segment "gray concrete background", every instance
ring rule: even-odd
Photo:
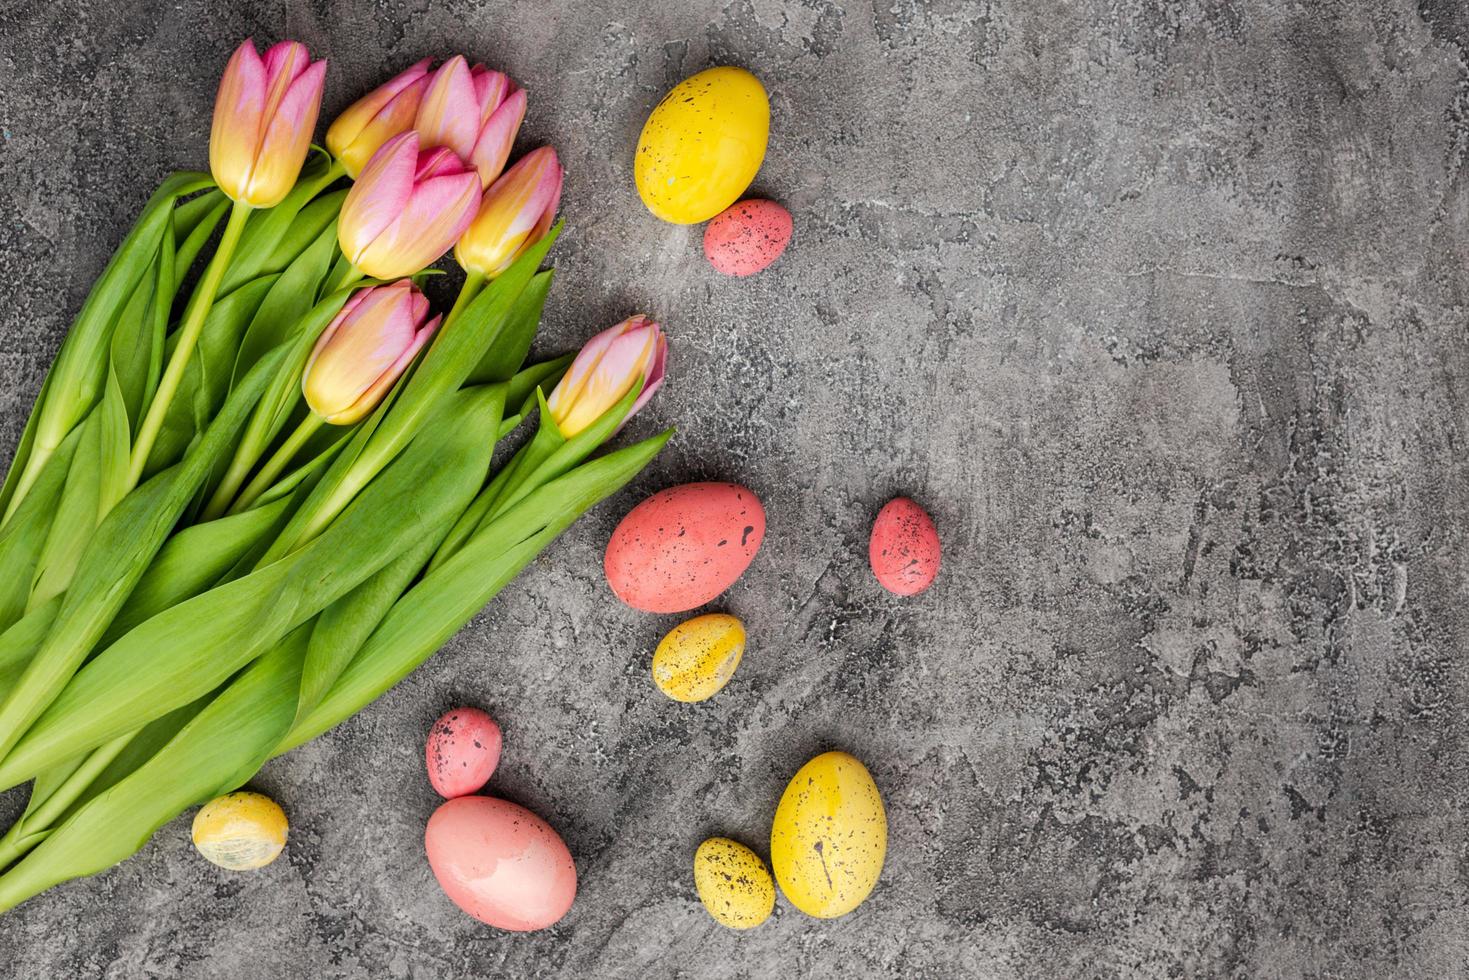
[[[677,422],[682,435],[637,486],[585,519],[425,668],[344,728],[268,767],[257,783],[291,813],[289,852],[265,872],[229,876],[197,858],[180,819],[124,866],[44,895],[0,919],[0,973],[16,977],[1469,977],[1469,834],[1465,834],[1466,620],[1469,16],[1457,0],[869,3],[684,2],[176,3],[10,2],[0,5],[0,260],[4,444],[10,446],[83,292],[156,181],[174,165],[203,165],[215,76],[238,39],[297,37],[331,60],[325,117],[415,58],[461,51],[510,71],[532,95],[524,145],[554,141],[570,173],[543,350],[556,352],[637,309],[659,316],[672,335],[671,381],[628,435]],[[600,573],[600,551],[621,513],[654,488],[705,477],[743,481],[766,501],[770,533],[751,570],[719,605],[747,621],[752,646],[732,684],[710,703],[679,706],[656,692],[647,671],[653,645],[680,618],[640,615],[613,600]],[[795,243],[776,267],[749,281],[723,280],[703,262],[698,231],[657,224],[631,187],[631,151],[645,113],[678,78],[720,62],[753,68],[773,96],[773,140],[756,188],[794,213]],[[505,759],[490,788],[548,818],[576,855],[581,891],[568,918],[541,935],[502,935],[458,913],[432,882],[420,838],[434,803],[420,755],[429,721],[456,704],[484,705],[505,726]],[[746,935],[722,930],[698,906],[689,861],[705,835],[731,835],[763,852],[783,783],[809,755],[836,746],[864,759],[886,798],[892,840],[880,885],[865,905],[841,921],[812,921],[781,901],[771,922]],[[924,502],[944,536],[945,570],[931,592],[905,601],[881,592],[864,564],[870,518],[897,492]]]

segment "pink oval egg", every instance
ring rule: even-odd
[[[917,503],[907,498],[896,498],[885,505],[877,515],[871,531],[869,557],[872,570],[881,585],[895,594],[907,596],[921,592],[932,584],[940,568],[940,545],[938,533],[929,515]]]
[[[430,817],[425,834],[425,847],[430,867],[446,895],[467,914],[489,925],[510,931],[532,931],[549,927],[561,919],[573,904],[577,884],[576,871],[570,852],[560,837],[545,821],[524,808],[504,800],[479,796],[466,796],[447,801]]]
[[[657,613],[681,612],[703,605],[730,587],[747,568],[760,546],[765,530],[765,514],[758,498],[748,489],[733,483],[689,483],[660,491],[635,506],[616,528],[607,546],[604,563],[608,584],[619,599],[636,609]]]
[[[468,795],[483,787],[495,770],[501,755],[502,735],[498,724],[484,711],[472,708],[460,708],[445,713],[431,727],[426,746],[426,763],[429,779],[435,791],[446,799]]]
[[[792,236],[793,222],[788,210],[773,201],[755,199],[738,202],[710,220],[705,232],[704,247],[706,258],[716,270],[726,275],[740,277],[751,275],[769,266],[783,253]]]

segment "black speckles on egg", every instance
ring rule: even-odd
[[[793,222],[789,212],[777,203],[766,200],[748,200],[737,203],[711,220],[705,230],[704,247],[706,258],[716,270],[726,275],[740,277],[751,275],[766,268],[783,254],[792,236]]]
[[[725,483],[697,483],[668,488],[639,503],[619,524],[608,544],[604,564],[609,585],[620,600],[643,611],[665,613],[686,611],[711,601],[736,581],[757,553],[764,536],[765,514],[757,499],[747,489]]]
[[[928,588],[937,576],[941,561],[941,550],[937,531],[927,512],[910,498],[900,497],[891,501],[880,510],[873,524],[869,546],[869,557],[872,570],[881,585],[895,594],[907,596],[916,594]]]
[[[722,925],[736,929],[752,928],[764,922],[774,908],[774,883],[764,862],[750,848],[727,838],[710,838],[700,845],[694,856],[694,874],[696,889],[702,903],[711,916]]]

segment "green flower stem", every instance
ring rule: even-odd
[[[8,867],[41,841],[65,812],[91,785],[113,760],[124,750],[138,733],[129,732],[93,750],[84,762],[32,813],[25,814],[13,824],[0,840],[0,868]]]
[[[167,366],[135,440],[129,466],[127,486],[132,487],[139,483],[171,402],[182,381],[186,367],[197,343],[223,277],[241,237],[252,208],[240,202],[234,202],[219,245],[190,302],[176,348]]]
[[[440,329],[444,329],[451,325],[482,289],[486,281],[485,276],[481,273],[466,270],[466,276],[454,303],[446,317]]]
[[[349,264],[343,271],[338,280],[332,283],[324,290],[324,294],[328,294],[342,290],[354,285],[364,278],[362,271],[355,266]]]
[[[264,424],[258,424],[263,417],[258,411],[252,418],[232,458],[228,468],[201,515],[200,523],[211,521],[225,515],[244,482],[264,451]]]
[[[305,444],[324,424],[324,420],[314,412],[310,412],[240,494],[227,513],[233,515],[248,509],[262,493],[268,490]]]

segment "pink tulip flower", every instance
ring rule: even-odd
[[[478,213],[456,246],[455,259],[466,270],[492,279],[506,270],[520,254],[540,240],[551,227],[559,202],[564,174],[553,147],[542,147],[528,154],[507,171],[485,192]]]
[[[345,110],[333,122],[326,133],[326,144],[331,153],[340,161],[349,176],[355,179],[379,147],[389,139],[412,128],[428,82],[430,59],[424,59],[367,94]]]
[[[346,258],[364,274],[383,280],[414,274],[441,257],[467,229],[480,205],[481,191],[478,176],[450,148],[442,147],[420,153],[418,133],[409,130],[385,142],[368,162],[342,204],[338,228],[339,243]]]
[[[471,68],[463,56],[455,55],[432,73],[413,127],[419,132],[425,146],[447,146],[479,171],[483,187],[491,185],[502,173],[526,110],[526,94],[505,75],[476,64]]]
[[[303,393],[310,409],[323,420],[334,425],[350,425],[370,413],[436,330],[441,318],[428,319],[429,301],[408,279],[356,291],[318,339],[305,368],[302,380]]]
[[[224,71],[217,95],[210,139],[210,167],[216,183],[232,200],[257,208],[269,208],[280,202],[295,184],[308,151],[320,108],[326,61],[311,62],[308,50],[301,43],[285,41],[268,48],[262,60],[251,40],[246,40],[233,54]]]
[[[552,417],[562,435],[569,439],[587,428],[624,397],[640,378],[643,383],[642,390],[622,424],[648,402],[664,381],[667,350],[666,339],[659,325],[644,315],[636,315],[595,336],[582,349],[547,401]]]

